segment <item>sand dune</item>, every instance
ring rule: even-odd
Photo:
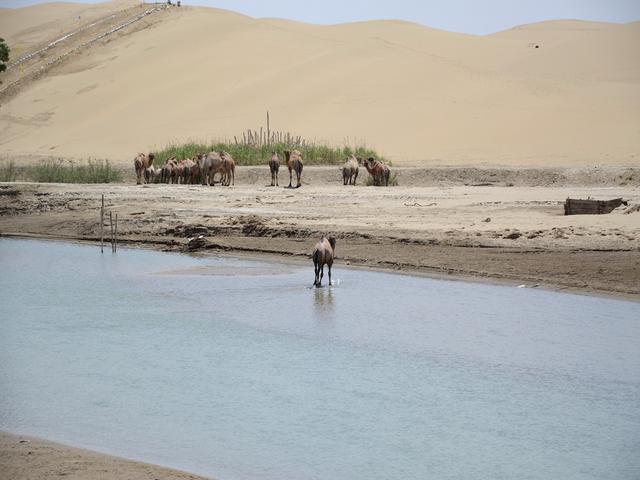
[[[104,16],[137,3],[135,0],[120,0],[98,4],[90,4],[59,2],[47,3],[16,9],[0,8],[0,29],[1,35],[12,48],[12,57],[19,55],[54,36],[61,35],[87,22],[93,21]]]
[[[193,139],[233,138],[247,128],[261,127],[267,109],[271,112],[273,128],[336,144],[366,144],[375,147],[399,164],[632,165],[640,164],[640,23],[622,25],[573,21],[555,21],[523,26],[488,36],[459,35],[401,21],[374,21],[331,26],[320,26],[275,19],[255,19],[227,11],[208,8],[175,8],[165,14],[161,23],[87,51],[32,85],[0,108],[0,155],[45,154],[74,157],[105,157],[128,162],[134,152],[157,148],[171,142]],[[40,6],[1,13],[28,18],[24,31],[14,27],[7,39],[23,39],[39,25],[63,25],[68,12],[109,8],[105,6]]]

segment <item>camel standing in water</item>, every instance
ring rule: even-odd
[[[222,176],[221,181],[222,185],[226,186],[235,185],[235,162],[232,156],[226,152],[222,151],[218,153],[223,161],[221,173]]]
[[[271,186],[278,186],[278,176],[279,168],[280,164],[278,154],[274,151],[269,162],[269,164],[271,175]]]
[[[374,186],[388,186],[389,182],[390,172],[389,167],[371,157],[364,161],[365,167],[369,173],[373,177]]]
[[[292,172],[295,171],[297,178],[297,184],[295,188],[301,187],[301,176],[303,168],[302,155],[300,151],[296,150],[292,151],[286,150],[284,152],[286,159],[287,166],[290,174],[290,182],[288,188],[292,188]]]
[[[342,169],[343,177],[343,185],[356,185],[356,183],[359,171],[359,166],[361,159],[357,158],[352,155],[346,161]]]
[[[328,267],[329,285],[332,286],[331,277],[331,272],[332,266],[335,256],[336,241],[334,237],[323,237],[315,246],[312,257],[313,258],[315,274],[314,286],[320,287],[324,273],[324,265],[326,264]]]
[[[146,169],[152,166],[155,156],[152,152],[147,155],[140,153],[134,158],[134,166],[137,180],[137,184],[141,184],[143,180],[143,175]]]

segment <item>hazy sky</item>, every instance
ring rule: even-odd
[[[480,34],[490,33],[523,24],[552,19],[578,19],[624,23],[640,19],[640,0],[363,0],[183,0],[184,4],[210,6],[232,10],[256,17],[278,17],[323,24],[375,19],[402,19],[416,22],[432,27],[453,31]],[[17,7],[43,2],[36,0],[0,0],[0,7]],[[97,3],[97,0],[86,0],[87,3]]]

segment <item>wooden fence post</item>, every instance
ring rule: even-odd
[[[112,212],[110,210],[109,214],[110,220],[110,224],[111,242],[112,252],[114,252],[114,243],[113,239],[114,235],[113,222]]]
[[[101,245],[101,253],[105,253],[103,252],[104,236],[104,194],[102,194],[101,208],[100,221],[100,225]]]

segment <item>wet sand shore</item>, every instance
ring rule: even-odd
[[[506,185],[477,183],[462,185],[448,178],[425,187],[405,174],[402,186],[390,188],[348,187],[322,180],[327,172],[319,168],[315,178],[312,168],[302,189],[273,188],[264,185],[264,177],[248,178],[231,188],[184,185],[82,185],[14,183],[0,185],[0,235],[29,235],[47,238],[100,241],[99,214],[101,194],[105,195],[107,210],[118,214],[118,240],[123,243],[175,251],[188,251],[190,238],[204,237],[197,250],[276,255],[306,260],[317,238],[326,233],[336,235],[338,263],[439,276],[484,279],[542,287],[637,298],[640,293],[640,213],[633,208],[640,204],[640,190],[635,182],[612,185],[609,177],[605,185],[588,175],[581,184]],[[629,203],[608,215],[563,216],[563,204],[566,197],[606,199],[622,197]]]
[[[15,480],[46,480],[50,479],[89,480],[204,480],[206,478],[162,467],[116,457],[87,450],[72,447],[36,438],[0,432],[0,478]]]

